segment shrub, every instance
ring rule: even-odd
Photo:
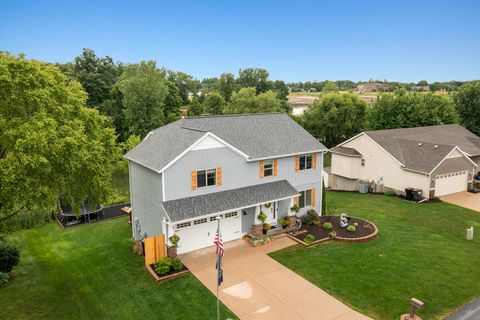
[[[308,234],[308,235],[304,237],[303,241],[308,244],[310,244],[314,242],[315,240],[315,236],[312,234]]]
[[[287,227],[289,224],[289,222],[286,217],[281,217],[279,221],[280,223],[283,227]]]
[[[261,210],[258,216],[257,215],[258,220],[259,220],[263,223],[264,223],[267,217],[265,213],[262,211]]]
[[[266,230],[270,230],[271,228],[270,224],[266,223],[263,224],[263,229]]]
[[[175,271],[180,271],[184,269],[184,266],[181,261],[177,258],[171,260],[171,268]]]
[[[329,237],[332,239],[336,238],[337,235],[336,231],[332,231],[329,233]]]
[[[300,207],[296,204],[295,204],[289,209],[293,212],[298,213],[298,212],[300,209]]]
[[[160,275],[164,275],[168,273],[170,271],[172,264],[172,259],[168,257],[165,257],[157,261],[155,268],[156,273]]]
[[[0,241],[0,272],[7,273],[9,273],[13,268],[15,266],[18,264],[20,257],[20,253],[19,249],[15,246],[5,241],[1,240]]]
[[[356,231],[356,226],[352,225],[350,225],[347,227],[347,231],[353,233]]]
[[[176,246],[178,243],[180,239],[180,237],[178,235],[174,234],[174,235],[169,238],[169,239],[173,246]]]
[[[333,224],[330,222],[326,222],[323,224],[323,228],[326,230],[331,230],[333,228]]]
[[[306,214],[303,216],[302,217],[302,222],[303,224],[312,225],[314,224],[314,222],[319,220],[319,216],[317,212],[315,210],[311,209],[312,210],[308,210]]]
[[[9,275],[8,273],[0,272],[0,286],[5,284],[8,283],[9,279]]]

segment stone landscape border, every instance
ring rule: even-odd
[[[319,239],[315,241],[310,244],[308,244],[303,241],[292,235],[288,234],[288,237],[297,242],[305,246],[306,247],[310,247],[318,244],[321,243],[333,240],[336,240],[341,242],[350,243],[361,243],[370,241],[376,239],[376,238],[378,234],[379,230],[375,224],[367,220],[361,218],[355,217],[354,218],[362,220],[370,224],[374,228],[374,232],[371,234],[366,236],[353,238],[340,237],[338,236],[334,238],[330,238],[330,237]]]

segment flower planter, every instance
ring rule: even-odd
[[[297,217],[295,216],[287,216],[288,223],[289,221],[288,227],[291,228],[295,227]]]
[[[260,223],[259,225],[253,225],[252,227],[252,231],[253,235],[258,236],[262,235],[263,233],[263,227]]]
[[[159,276],[152,267],[153,266],[147,265],[145,267],[157,283],[163,281],[174,278],[176,277],[190,272],[190,270],[185,267],[185,269],[181,271],[177,272],[174,272],[163,276]]]
[[[170,246],[169,248],[168,246],[167,253],[168,257],[169,257],[173,259],[177,257],[177,247],[175,246]]]

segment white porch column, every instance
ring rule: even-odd
[[[294,216],[296,213],[295,212],[291,210],[291,207],[295,206],[294,205],[294,198],[290,198],[290,202],[288,210],[288,216]]]
[[[256,225],[260,225],[263,223],[258,219],[258,215],[259,215],[261,210],[260,209],[260,205],[256,206],[255,205],[255,209],[254,224]]]

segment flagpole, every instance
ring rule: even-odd
[[[219,282],[217,277],[217,320],[220,320],[220,316],[219,299]],[[220,216],[217,216],[218,223],[217,227],[218,232],[220,229]],[[217,264],[219,261],[219,256],[221,251],[219,250],[217,250]],[[222,266],[218,265],[217,268],[219,268]],[[220,237],[220,234],[219,235]]]

